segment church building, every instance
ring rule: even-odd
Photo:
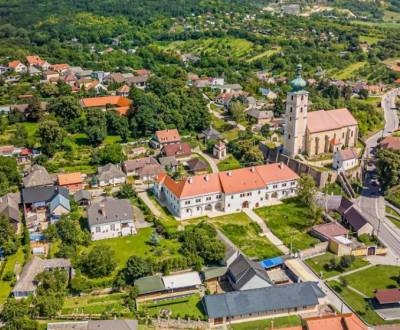
[[[329,153],[333,153],[344,148],[353,147],[356,145],[358,137],[358,123],[352,115],[347,109],[323,110],[308,112],[308,92],[305,90],[306,82],[301,76],[302,67],[298,64],[296,78],[290,82],[292,89],[287,95],[286,110],[286,116],[285,120],[286,124],[284,142],[284,153],[291,157],[294,157],[299,154],[304,154],[310,157],[321,154]]]

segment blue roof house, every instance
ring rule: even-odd
[[[70,204],[70,202],[68,198],[61,194],[56,194],[50,202],[49,207],[49,208],[51,223],[53,223],[59,220],[62,215],[69,213],[71,209]]]

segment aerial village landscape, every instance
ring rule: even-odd
[[[0,202],[0,328],[10,330],[177,329],[400,330],[400,4],[396,1],[269,1],[265,0],[159,1],[95,2],[37,1],[29,10],[26,0],[0,1]]]

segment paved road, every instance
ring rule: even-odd
[[[202,150],[198,147],[193,151],[199,154],[206,159],[210,166],[212,171],[212,173],[218,173],[219,171],[217,164],[214,158],[211,157],[205,153],[201,151]]]
[[[161,217],[162,215],[160,211],[156,205],[154,205],[153,201],[148,197],[147,192],[139,192],[138,195],[138,197],[142,199],[142,200],[149,208],[153,214],[157,217]]]
[[[374,184],[375,168],[373,164],[366,170],[362,196],[358,199],[357,203],[381,240],[392,252],[396,257],[400,256],[400,230],[385,218],[385,203],[383,198],[380,193],[378,185]],[[400,94],[400,89],[395,89],[384,95],[381,102],[385,115],[385,125],[384,129],[369,138],[366,142],[366,149],[363,157],[375,160],[375,151],[379,138],[389,135],[399,127],[399,120],[397,112],[394,110],[396,97]]]

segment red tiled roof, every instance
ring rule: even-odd
[[[352,115],[346,108],[326,111],[325,110],[313,111],[308,113],[307,122],[307,127],[310,133],[314,133],[331,130],[338,129],[350,126],[354,126],[357,125],[357,122]]]
[[[269,164],[258,166],[245,168],[229,171],[205,175],[199,175],[184,179],[178,182],[176,182],[167,175],[163,174],[157,177],[157,182],[162,183],[178,198],[196,196],[211,193],[223,192],[229,194],[252,190],[261,189],[267,185],[276,182],[295,180],[299,178],[297,174],[284,164]]]
[[[92,107],[104,107],[108,104],[115,105],[113,106],[120,107],[128,107],[128,109],[132,102],[130,99],[120,96],[101,96],[103,97],[99,97],[85,98],[81,100],[81,104],[85,107],[89,108]]]
[[[400,303],[400,289],[396,288],[391,289],[377,290],[375,294],[375,298],[377,299],[380,304]]]
[[[20,64],[23,64],[18,60],[13,61],[9,62],[8,67],[14,69]]]
[[[355,314],[340,314],[338,315],[329,315],[317,317],[309,318],[305,319],[307,326],[307,330],[367,330],[368,328],[362,322]]]
[[[312,231],[317,233],[327,238],[328,239],[330,239],[337,236],[343,236],[347,234],[347,229],[345,228],[337,222],[330,222],[332,223],[327,223],[315,226],[312,229]]]
[[[60,174],[59,173],[57,177],[59,185],[61,186],[73,184],[81,183],[83,182],[82,177],[80,172],[76,172],[74,173]]]
[[[180,156],[190,156],[191,154],[191,148],[189,144],[187,143],[171,143],[173,144],[168,144],[164,145],[163,149],[163,153],[168,157],[173,156],[179,157]]]
[[[356,152],[353,149],[349,148],[347,149],[346,149],[338,151],[342,160],[348,160],[356,158],[358,158],[358,156]]]
[[[181,139],[179,133],[177,129],[166,129],[168,130],[164,130],[156,131],[155,135],[157,139],[160,143],[165,143],[180,142]]]
[[[64,63],[62,64],[54,64],[50,66],[50,69],[55,71],[60,72],[66,70],[70,67],[68,64]]]
[[[381,148],[386,149],[395,150],[399,151],[400,149],[400,137],[389,136],[385,138],[379,143],[379,144]]]
[[[29,55],[31,56],[27,56],[26,59],[29,65],[36,65],[41,66],[47,61],[42,60],[39,56],[35,55]]]

